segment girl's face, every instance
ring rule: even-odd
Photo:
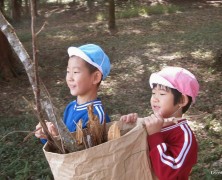
[[[80,58],[75,56],[74,56],[69,59],[68,64],[66,77],[66,81],[68,86],[70,90],[70,93],[74,96],[84,96],[90,93],[93,83],[93,76],[94,75],[90,74],[89,70],[86,65],[86,62]]]
[[[181,117],[182,115],[181,109],[179,112],[178,109],[180,108],[179,104],[174,105],[174,97],[171,91],[172,90],[167,90],[166,88],[162,88],[162,87],[158,85],[152,89],[152,95],[150,101],[152,109],[154,113],[158,113],[162,115],[163,118],[176,117]]]

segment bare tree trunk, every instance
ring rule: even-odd
[[[34,0],[33,3],[33,8],[35,17],[39,16],[38,15],[37,4],[37,0]]]
[[[0,0],[0,12],[1,10],[4,14],[4,0]]]
[[[4,34],[0,30],[0,75],[4,80],[8,81],[13,78],[16,77],[17,77],[17,71],[16,64],[17,66],[19,62],[17,60],[14,55],[10,45],[7,39]]]
[[[94,4],[93,0],[87,0],[87,6],[90,12],[92,12],[93,4]]]
[[[13,20],[18,21],[21,19],[21,9],[22,5],[21,2],[22,4],[21,0],[10,0],[12,1],[11,4],[12,2],[11,7],[11,16]]]
[[[25,0],[25,14],[28,15],[29,15],[30,11],[29,10],[29,5],[28,1],[30,0]]]
[[[109,19],[108,26],[110,30],[115,30],[116,29],[115,18],[115,1],[113,0],[109,0]]]

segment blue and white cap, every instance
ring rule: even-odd
[[[77,56],[81,58],[90,64],[99,69],[103,76],[103,80],[109,75],[110,71],[110,62],[109,58],[99,45],[91,44],[87,44],[79,47],[69,47],[68,49],[68,53],[69,57],[73,56],[73,55]]]

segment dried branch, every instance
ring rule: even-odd
[[[103,125],[101,125],[99,120],[97,116],[93,114],[93,104],[91,104],[87,107],[88,113],[88,115],[89,119],[87,125],[87,132],[88,130],[90,137],[91,135],[91,140],[93,144],[93,146],[97,145],[102,143],[104,138],[103,137]]]
[[[76,140],[78,145],[82,144],[83,142],[83,137],[82,124],[82,120],[78,120],[80,121],[76,124],[77,129],[76,130]]]
[[[34,92],[35,86],[34,88],[35,80],[34,69],[34,65],[28,54],[19,40],[13,28],[5,18],[1,12],[0,10],[0,26],[1,30],[4,34],[8,40],[11,46],[12,47],[22,63],[23,63],[25,69],[28,76],[28,78]],[[45,88],[42,85],[44,83],[41,83],[41,89],[42,91],[40,92],[41,100],[40,98],[42,109],[44,109],[47,114],[48,118],[57,128],[61,136],[61,139],[63,143],[65,148],[68,152],[72,152],[76,151],[75,144],[75,142],[71,134],[62,120],[57,114],[54,114],[54,107],[52,103],[50,101]]]
[[[115,123],[111,125],[108,132],[108,141],[116,139],[120,137],[121,136],[120,131],[120,129],[118,125],[117,126],[117,122],[118,121],[114,122]]]
[[[8,135],[16,133],[30,133],[30,131],[14,131],[10,132],[3,136],[0,140],[1,141],[7,137]]]
[[[45,28],[46,24],[49,24],[45,21],[43,25],[40,29],[36,34],[36,38],[40,32]]]
[[[38,128],[33,131],[29,132],[29,133],[23,140],[23,142],[26,142],[30,136],[31,137],[34,133],[35,135],[35,132],[43,128],[41,127]]]

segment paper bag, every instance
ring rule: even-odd
[[[155,179],[151,168],[151,164],[148,155],[147,134],[142,124],[139,124],[130,130],[130,126],[126,124],[119,121],[119,126],[122,132],[129,131],[119,138],[115,140],[109,141],[99,145],[81,151],[65,154],[59,154],[51,152],[50,153],[47,143],[43,148],[44,153],[49,164],[53,175],[55,180],[150,180]]]

